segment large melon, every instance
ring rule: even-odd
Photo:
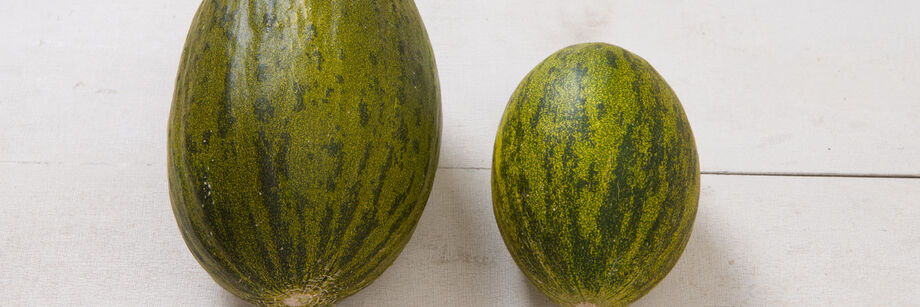
[[[437,167],[441,118],[438,76],[427,35],[413,0],[376,1],[370,0],[278,1],[204,0],[194,18],[182,56],[168,127],[168,169],[172,206],[183,237],[195,258],[222,287],[255,305],[330,305],[366,287],[390,265],[408,242],[426,203]]]
[[[554,301],[564,306],[622,306],[633,302],[651,290],[674,266],[688,241],[697,208],[700,175],[694,138],[681,105],[672,89],[645,60],[617,46],[594,43],[568,47],[549,57],[529,73],[514,93],[504,113],[495,142],[492,171],[492,186],[494,213],[506,245],[517,264],[536,287]]]

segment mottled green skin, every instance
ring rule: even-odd
[[[181,61],[168,128],[168,168],[172,206],[183,237],[197,260],[222,287],[256,305],[330,305],[367,286],[389,266],[407,243],[424,208],[437,167],[441,119],[439,85],[432,50],[417,9],[411,0],[238,1],[204,0],[193,21]]]
[[[699,170],[694,138],[682,107],[672,89],[645,60],[616,46],[594,43],[568,47],[549,57],[532,71],[515,91],[504,113],[494,148],[492,179],[494,212],[505,243],[518,265],[539,290],[563,306],[622,306],[633,302],[651,290],[675,265],[688,240],[696,212],[699,192]]]

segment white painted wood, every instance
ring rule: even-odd
[[[437,55],[442,87],[444,122],[442,167],[488,168],[498,120],[513,88],[532,67],[555,50],[576,42],[604,41],[624,46],[650,61],[680,95],[696,133],[703,171],[920,174],[920,87],[920,24],[918,3],[903,1],[731,1],[485,0],[451,1],[417,0]],[[2,3],[0,11],[0,289],[1,305],[218,306],[244,305],[214,284],[188,253],[175,225],[168,201],[165,170],[165,128],[179,54],[198,1],[94,1],[37,0]],[[638,306],[693,306],[910,305],[920,301],[920,268],[915,259],[920,253],[920,180],[722,176],[704,176],[700,215],[687,252],[670,276]],[[440,169],[430,204],[412,241],[391,269],[370,287],[342,304],[346,306],[548,306],[548,302],[527,283],[505,251],[491,215],[488,170]]]
[[[634,1],[587,0],[565,1],[540,0],[474,0],[466,1],[418,1],[438,56],[445,115],[444,165],[468,167],[489,167],[495,132],[504,107],[515,87],[529,70],[553,52],[570,44],[591,41],[615,43],[646,58],[668,81],[682,101],[695,132],[704,171],[920,174],[920,123],[920,87],[920,18],[916,18],[920,3],[905,1]]]
[[[920,184],[918,180],[720,176],[703,176],[699,215],[688,248],[673,272],[636,306],[825,306],[910,305],[920,300],[920,266],[915,259],[920,253]],[[4,206],[0,223],[0,296],[8,306],[55,305],[100,306],[246,306],[213,283],[187,250],[179,234],[170,210],[162,165],[0,165],[0,191]],[[442,170],[438,173],[431,199],[412,240],[393,266],[368,288],[343,302],[343,306],[551,306],[546,299],[526,282],[505,249],[492,216],[488,170]]]
[[[38,1],[4,1],[0,12],[0,104],[0,161],[88,163],[159,163],[165,161],[166,122],[183,42],[197,5],[196,1],[86,1],[42,0]]]
[[[575,42],[604,41],[624,46],[649,60],[680,95],[696,133],[703,171],[920,174],[920,126],[915,121],[920,115],[920,40],[919,3],[899,1],[868,2],[800,1],[674,1],[653,2],[517,0],[417,1],[435,48],[441,77],[444,112],[443,167],[489,167],[496,127],[510,94],[529,69],[555,50]],[[0,34],[4,48],[0,48],[0,161],[158,163],[164,159],[165,127],[179,55],[197,1],[81,1],[43,0],[6,3],[0,14]]]

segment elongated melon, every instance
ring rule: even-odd
[[[441,120],[439,85],[434,58],[424,26],[412,0],[376,1],[372,0],[276,1],[204,0],[194,18],[181,59],[168,128],[168,168],[172,208],[185,241],[195,258],[222,287],[256,305],[301,306],[331,305],[369,285],[394,261],[409,239],[424,208],[437,167]]]

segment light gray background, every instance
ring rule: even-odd
[[[623,46],[650,61],[678,93],[694,128],[704,172],[699,214],[689,246],[674,271],[637,306],[904,306],[920,304],[920,82],[920,3],[912,1],[749,1],[477,0],[459,1],[417,0],[417,4],[429,30],[440,71],[444,113],[443,144],[439,170],[431,198],[413,239],[393,266],[370,287],[343,302],[342,306],[549,306],[549,302],[527,282],[503,247],[491,210],[489,175],[492,143],[501,113],[514,87],[530,69],[549,54],[572,43],[601,40]],[[181,47],[198,2],[191,0],[129,1],[0,0],[0,298],[0,305],[167,306],[245,306],[213,283],[187,250],[176,227],[169,204],[165,170],[165,128]]]

